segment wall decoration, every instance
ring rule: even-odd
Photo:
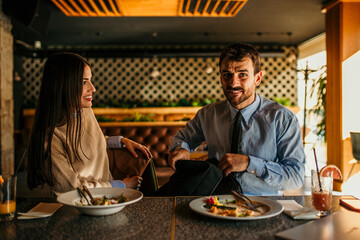
[[[111,106],[112,103],[142,101],[146,101],[150,103],[168,102],[179,101],[182,99],[189,101],[198,101],[204,99],[220,100],[224,98],[220,82],[218,62],[218,57],[163,57],[157,56],[156,58],[146,57],[98,57],[88,58],[92,68],[93,78],[93,82],[97,90],[94,96],[94,106]],[[289,52],[296,54],[297,49],[294,47],[287,47],[283,46],[282,48],[285,52],[284,57],[269,57],[267,56],[262,58],[262,68],[264,71],[264,76],[262,82],[256,91],[261,95],[271,99],[286,99],[292,105],[298,105],[297,100],[296,61],[287,61],[286,57]],[[39,58],[23,57],[22,60],[22,77],[24,86],[23,99],[23,105],[26,107],[34,107],[39,93],[42,71],[45,60],[44,58]],[[206,72],[204,69],[210,69],[214,70]],[[155,70],[159,73],[154,75]]]

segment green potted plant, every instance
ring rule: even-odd
[[[326,78],[327,74],[325,69],[319,76],[317,79],[315,79],[311,87],[310,96],[311,98],[316,92],[316,103],[314,107],[310,110],[310,112],[316,114],[320,119],[318,123],[317,124],[315,132],[319,139],[325,142],[327,140],[325,139],[326,133],[326,86],[327,82]]]

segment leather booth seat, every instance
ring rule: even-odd
[[[99,123],[104,134],[108,136],[113,136],[120,135],[126,137],[144,145],[148,147],[152,153],[159,185],[162,186],[175,171],[167,165],[167,159],[169,152],[169,148],[171,137],[175,135],[179,129],[183,128],[185,124],[183,125],[155,126],[105,126],[106,124]]]

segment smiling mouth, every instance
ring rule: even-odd
[[[242,89],[227,89],[226,92],[228,92],[230,94],[234,95],[238,95],[244,92],[243,91]]]
[[[91,101],[92,100],[92,96],[83,97],[86,99],[84,100]]]

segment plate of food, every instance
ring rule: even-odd
[[[256,207],[256,211],[251,209],[238,202],[233,195],[219,195],[217,196],[201,197],[190,202],[189,206],[193,211],[203,215],[215,218],[234,220],[257,220],[264,219],[276,216],[280,214],[283,210],[283,206],[279,203],[270,199],[252,196],[247,197],[253,202]]]
[[[89,195],[80,190],[82,189],[70,191],[62,194],[57,197],[57,201],[65,205],[71,206],[76,208],[84,214],[95,216],[100,216],[113,214],[120,211],[127,205],[132,204],[142,199],[143,195],[140,191],[135,190],[126,188],[95,188],[85,189],[90,192],[90,194],[94,200],[91,200]]]

